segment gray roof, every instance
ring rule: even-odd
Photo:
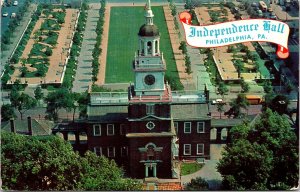
[[[52,128],[56,127],[55,126],[55,123],[51,121],[46,120],[42,120],[32,119],[32,135],[37,136],[50,135],[52,132]],[[27,119],[22,120],[16,119],[18,120],[14,120],[15,127],[16,133],[23,134],[29,134],[28,127],[28,123]],[[1,130],[11,132],[11,128],[10,121],[5,121],[7,122],[1,122]]]
[[[208,105],[206,104],[201,103],[195,104],[195,103],[193,104],[172,104],[171,107],[171,114],[175,121],[176,120],[184,120],[203,119],[210,119],[210,116],[208,116],[209,111],[208,109]]]
[[[103,105],[91,106],[89,105],[87,110],[88,118],[89,121],[93,121],[110,122],[121,122],[125,120],[128,116],[128,105]]]
[[[256,115],[250,115],[245,118],[238,118],[222,119],[211,119],[211,125],[212,129],[214,127],[231,127],[241,124],[245,121],[247,120],[251,122],[255,119]]]

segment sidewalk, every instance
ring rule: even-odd
[[[74,79],[72,91],[80,93],[86,91],[88,88],[92,83],[92,64],[93,58],[92,54],[96,43],[96,36],[97,38],[96,30],[97,22],[99,19],[99,15],[100,3],[96,3],[92,4],[89,4],[91,8],[87,11],[88,13],[85,29],[83,36],[82,46],[79,57],[78,58],[78,66],[76,72],[75,79]]]

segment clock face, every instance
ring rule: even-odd
[[[155,77],[152,75],[146,75],[144,79],[144,82],[148,85],[153,85],[155,82]]]

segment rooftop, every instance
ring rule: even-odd
[[[117,122],[121,121],[125,121],[128,116],[128,105],[126,104],[124,105],[89,105],[87,109],[88,120],[91,121],[111,122],[117,121]]]
[[[179,104],[172,104],[171,107],[171,114],[174,120],[174,121],[179,120],[184,120],[203,119],[210,119],[210,116],[208,116],[209,112],[208,108],[208,104],[198,103],[197,104],[193,103],[183,103]]]
[[[55,126],[55,123],[51,121],[45,120],[41,120],[33,119],[31,120],[32,126],[32,135],[35,136],[39,136],[50,135],[52,132],[52,128],[56,127]],[[19,119],[15,120],[14,119],[15,129],[16,133],[21,134],[29,135],[28,126],[28,120],[26,119],[22,120]],[[10,121],[6,121],[1,123],[1,130],[11,132],[11,126]]]

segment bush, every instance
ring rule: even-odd
[[[195,191],[208,190],[209,188],[209,186],[206,180],[200,177],[195,178],[197,179],[192,179],[190,183],[189,183],[185,186],[184,190],[191,190]]]

